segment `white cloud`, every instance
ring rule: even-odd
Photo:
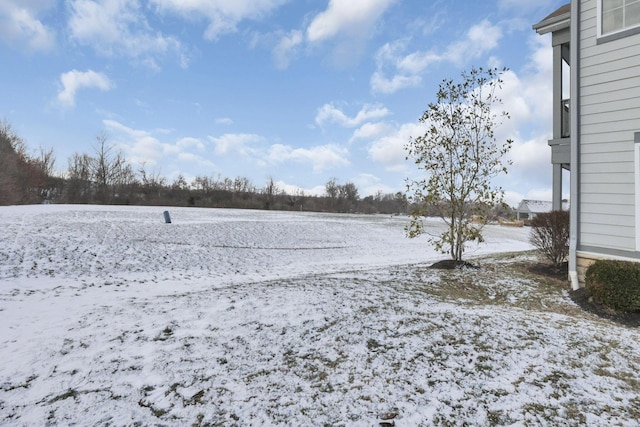
[[[373,92],[378,93],[391,94],[405,88],[418,86],[422,81],[421,77],[417,75],[404,75],[396,74],[390,78],[386,77],[384,73],[379,70],[372,75],[370,83]]]
[[[515,141],[513,146],[507,157],[513,162],[512,170],[516,170],[520,174],[534,174],[538,172],[542,169],[550,169],[551,151],[548,145],[548,135],[543,134],[533,139],[525,141]]]
[[[450,44],[440,52],[436,48],[426,51],[418,51],[406,54],[408,40],[400,40],[383,45],[377,52],[376,57],[377,68],[370,80],[370,85],[373,92],[390,94],[405,88],[418,86],[422,81],[422,74],[433,64],[444,62],[449,62],[460,65],[479,57],[496,48],[502,36],[501,28],[492,24],[487,20],[483,20],[469,29],[463,38]]]
[[[270,12],[287,2],[289,0],[219,0],[215,1],[207,0],[151,0],[157,7],[161,11],[166,13],[177,12],[186,16],[197,18],[204,18],[208,21],[208,25],[204,33],[204,38],[210,40],[215,40],[221,35],[226,33],[235,32],[237,26],[241,21],[249,19],[254,20],[259,20],[269,15]]]
[[[308,27],[306,32],[307,38],[310,42],[317,42],[332,38],[342,33],[354,36],[360,36],[371,33],[371,29],[374,24],[396,0],[330,0],[327,9],[316,16]]]
[[[375,123],[365,123],[359,128],[355,130],[351,139],[351,142],[358,139],[374,139],[382,136],[390,132],[390,125],[384,122],[379,122]]]
[[[484,20],[478,24],[471,27],[467,33],[465,38],[450,45],[443,56],[444,59],[458,65],[464,64],[470,59],[478,58],[485,53],[495,48],[502,36],[502,31],[499,27],[492,24],[487,20]]]
[[[532,39],[532,47],[534,50],[531,56],[529,64],[525,70],[526,74],[521,85],[520,89],[524,97],[527,101],[532,114],[532,118],[537,121],[544,120],[542,125],[546,126],[550,131],[551,127],[552,107],[552,83],[553,79],[552,62],[552,49],[551,42],[549,37],[542,37],[534,35]],[[509,102],[506,98],[504,102]]]
[[[218,118],[215,120],[216,124],[225,125],[229,125],[233,124],[233,120],[230,118],[225,117],[223,118]]]
[[[494,113],[499,114],[504,111],[509,113],[510,118],[504,120],[502,124],[496,129],[496,136],[498,140],[509,139],[518,139],[521,132],[525,131],[533,124],[542,124],[538,122],[543,118],[536,119],[531,108],[537,103],[550,104],[549,100],[545,98],[546,94],[546,84],[541,87],[536,85],[534,89],[538,91],[537,94],[529,91],[529,85],[533,84],[529,76],[525,75],[521,77],[514,72],[510,70],[502,73],[502,78],[503,82],[501,90],[497,92],[497,96],[502,99],[502,105],[496,105]]]
[[[116,144],[123,150],[128,161],[133,165],[145,165],[145,167],[155,168],[159,165],[164,154],[168,152],[172,152],[179,153],[178,149],[171,150],[169,146],[161,142],[148,131],[132,129],[114,120],[102,120],[108,132],[109,137],[113,137]]]
[[[210,136],[209,139],[214,145],[215,151],[218,154],[229,154],[235,152],[244,155],[250,155],[255,153],[256,149],[251,146],[264,140],[261,136],[254,134],[225,134],[219,137],[214,137]]]
[[[159,69],[157,62],[158,57],[173,51],[178,54],[178,60],[181,66],[188,66],[188,59],[182,50],[181,44],[176,38],[162,35],[159,31],[151,28],[138,0],[120,0],[116,1],[106,0],[69,0],[68,4],[70,16],[68,22],[68,26],[71,38],[80,44],[90,46],[101,54],[109,56],[123,56],[132,58],[153,69]]]
[[[290,184],[286,182],[278,179],[275,183],[277,187],[285,192],[289,195],[294,195],[317,196],[321,196],[325,195],[325,186],[321,185],[310,188],[303,188],[299,186],[294,184]]]
[[[294,58],[300,51],[330,40],[332,41],[331,50],[332,61],[339,66],[353,63],[360,57],[364,50],[365,43],[375,32],[375,25],[380,18],[396,0],[329,0],[327,8],[314,16],[310,23],[305,28],[292,30],[284,34],[280,31],[254,38],[253,45],[275,38],[278,41],[269,43],[272,47],[272,54],[277,68],[286,69]]]
[[[344,127],[356,127],[366,121],[380,119],[390,114],[389,110],[381,105],[377,104],[365,104],[357,114],[355,117],[349,117],[341,111],[341,110],[330,104],[326,104],[319,108],[315,120],[316,124],[322,126],[327,123],[335,123]]]
[[[442,61],[445,57],[432,51],[427,52],[415,52],[400,59],[398,63],[398,69],[404,72],[412,74],[418,74],[429,67],[432,64]]]
[[[306,163],[311,164],[313,172],[319,172],[336,167],[349,165],[347,148],[329,144],[307,148],[295,148],[288,145],[280,144],[264,145],[265,138],[255,134],[225,134],[218,137],[208,137],[214,146],[215,153],[220,156],[239,154],[254,164],[260,167],[276,166],[289,162]]]
[[[375,175],[368,173],[359,173],[353,180],[359,189],[359,193],[361,197],[374,196],[381,192],[382,194],[386,194],[394,192],[394,189],[383,183],[381,178]]]
[[[192,153],[187,152],[183,152],[178,154],[177,159],[183,163],[187,163],[191,166],[195,165],[202,169],[213,169],[217,166],[213,162],[199,155]]]
[[[496,183],[509,191],[511,198],[521,200],[523,196],[541,198],[546,194],[550,194],[551,168],[548,140],[551,136],[552,114],[552,79],[550,39],[532,35],[529,53],[529,61],[519,73],[508,71],[502,75],[503,81],[502,90],[497,94],[504,100],[498,111],[507,111],[512,117],[496,129],[496,139],[499,144],[509,138],[514,140],[512,150],[505,159],[513,162],[508,175],[497,178]],[[424,129],[420,123],[410,123],[399,125],[383,122],[374,124],[366,123],[354,132],[351,140],[370,140],[368,150],[370,158],[383,166],[387,170],[411,174],[415,173],[410,162],[406,161],[406,152],[404,148],[411,137],[415,137],[424,133]],[[401,54],[406,45],[403,41],[384,45],[378,53],[378,59],[390,64],[395,64],[396,70],[416,71],[420,70],[419,59]],[[532,188],[537,189],[532,194],[526,193]],[[499,60],[493,59],[494,64],[499,64]]]
[[[279,69],[285,69],[290,65],[291,58],[295,53],[297,49],[303,42],[303,33],[299,30],[294,30],[281,37],[280,41],[272,51],[276,64]]]
[[[551,63],[552,53],[550,45],[543,45],[534,37],[530,62],[522,73],[518,74],[511,70],[503,74],[503,87],[499,95],[503,101],[501,109],[509,113],[510,119],[505,121],[501,127],[497,129],[496,136],[499,141],[509,138],[514,139],[514,144],[508,158],[513,161],[512,171],[518,175],[541,176],[535,179],[540,182],[547,181],[549,177],[539,175],[549,172],[550,166],[550,150],[547,140],[551,138],[552,116],[552,74]],[[549,42],[547,38],[543,41]]]
[[[377,66],[377,70],[373,73],[370,83],[373,92],[390,94],[394,93],[403,88],[416,86],[420,84],[423,79],[418,75],[423,69],[412,70],[411,73],[399,72],[403,61],[403,56],[407,46],[408,40],[396,40],[396,41],[384,44],[376,53],[375,58]],[[390,67],[396,74],[391,77],[387,77],[384,70]],[[415,57],[416,54],[411,54],[406,57]]]
[[[52,49],[55,44],[55,35],[54,31],[43,24],[36,16],[42,12],[48,9],[55,3],[49,2],[27,2],[23,0],[5,0],[0,3],[0,40],[10,46],[26,46],[29,50],[36,51],[46,51]]]
[[[103,91],[107,91],[113,88],[114,84],[110,80],[105,74],[89,70],[85,72],[74,70],[61,74],[60,80],[62,87],[61,91],[57,95],[58,102],[65,108],[73,108],[75,105],[75,101],[78,90],[86,88],[96,88]]]
[[[405,147],[411,137],[416,137],[424,134],[425,130],[424,124],[416,123],[407,123],[396,128],[388,134],[373,141],[369,148],[369,155],[374,161],[383,165],[387,171],[403,172],[407,170],[406,152]]]
[[[185,149],[193,147],[199,151],[205,151],[205,146],[201,139],[197,138],[189,137],[185,137],[180,139],[176,143],[177,147],[181,149]]]
[[[331,144],[307,148],[294,148],[280,144],[275,144],[271,146],[268,155],[268,159],[271,164],[277,164],[288,161],[293,161],[311,163],[314,172],[321,172],[335,167],[348,166],[350,163],[347,158],[349,153],[346,148]]]
[[[504,202],[509,206],[513,208],[517,208],[519,204],[522,200],[526,198],[523,194],[516,191],[505,191],[504,194]]]
[[[191,171],[195,167],[202,169],[211,169],[215,167],[214,163],[201,154],[205,149],[204,144],[200,139],[191,137],[183,137],[172,143],[163,142],[156,137],[153,132],[138,129],[134,129],[114,120],[102,120],[108,132],[109,137],[114,139],[114,143],[123,151],[128,162],[134,166],[143,165],[148,169],[158,168],[162,165],[172,164],[169,159],[188,164]],[[174,171],[166,171],[174,177],[178,174]],[[161,129],[159,133],[166,134]]]

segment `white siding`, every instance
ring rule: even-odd
[[[580,159],[580,245],[620,250],[634,251],[636,247],[635,174],[634,133],[640,131],[640,34],[598,44],[596,36],[596,0],[579,0],[581,4],[580,33]]]

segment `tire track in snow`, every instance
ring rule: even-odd
[[[105,212],[104,216],[104,220],[111,225],[105,233],[96,253],[90,270],[92,273],[96,273],[98,271],[102,271],[102,269],[98,269],[97,264],[101,262],[102,256],[105,252],[106,245],[105,244],[112,233],[115,229],[116,225],[116,221],[109,221],[109,212]]]

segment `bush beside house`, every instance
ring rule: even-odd
[[[640,312],[640,263],[614,260],[598,260],[587,269],[585,280],[585,287],[588,295],[595,303],[604,305],[613,309],[628,312]]]
[[[569,252],[570,219],[568,211],[557,210],[536,215],[531,222],[531,230],[530,241],[539,251],[543,256],[554,264],[558,269],[564,261],[565,262]]]

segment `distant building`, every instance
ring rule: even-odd
[[[549,212],[553,210],[553,203],[550,201],[528,200],[522,200],[516,210],[517,220],[528,221],[533,219],[537,214]],[[562,200],[562,210],[568,210],[569,204],[566,200]]]

